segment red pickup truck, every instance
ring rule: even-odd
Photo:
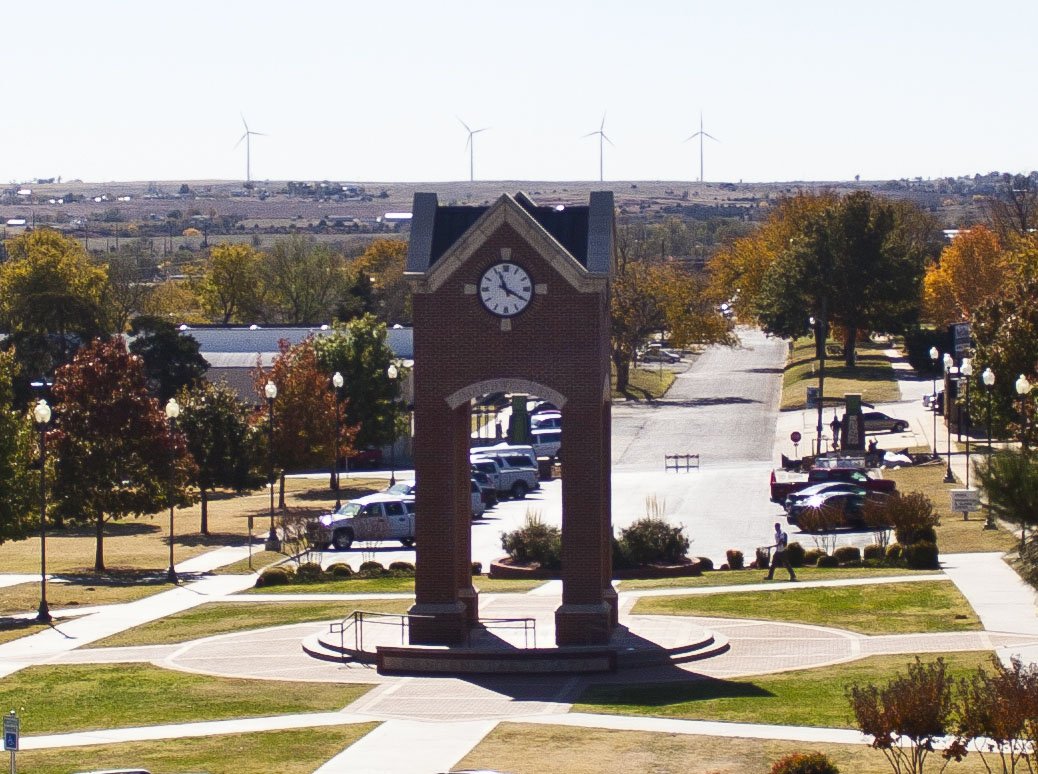
[[[854,467],[829,467],[825,468],[813,468],[806,473],[792,473],[785,471],[772,471],[770,487],[772,501],[779,504],[784,504],[787,496],[793,492],[814,484],[833,481],[858,483],[868,492],[893,492],[897,487],[893,480],[871,477],[863,469]]]

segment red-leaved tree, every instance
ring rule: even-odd
[[[191,504],[185,487],[194,464],[187,452],[183,436],[175,432],[172,437],[162,407],[148,394],[142,360],[138,356],[128,353],[121,339],[97,339],[79,351],[71,363],[56,371],[53,393],[55,399],[54,428],[47,436],[55,468],[53,489],[61,516],[72,522],[94,522],[96,530],[95,571],[105,571],[103,545],[105,520],[156,512],[168,504],[171,450],[174,456],[174,495],[181,505]]]

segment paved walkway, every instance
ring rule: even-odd
[[[183,644],[126,648],[79,649],[81,645],[210,601],[299,601],[316,595],[232,596],[252,584],[254,576],[213,576],[132,603],[69,612],[81,617],[58,622],[53,628],[0,645],[0,678],[31,664],[142,661],[182,670],[265,679],[372,683],[373,689],[340,712],[331,712],[22,737],[22,748],[28,750],[139,740],[190,737],[382,721],[380,726],[316,770],[321,774],[432,774],[450,769],[502,721],[581,727],[784,740],[806,743],[866,743],[858,732],[840,729],[807,728],[573,713],[568,710],[591,678],[556,676],[510,676],[476,679],[379,676],[371,667],[320,662],[303,655],[298,642],[323,625],[310,623],[223,635]],[[729,639],[731,651],[706,661],[620,673],[606,678],[614,681],[691,679],[697,676],[729,678],[839,662],[879,653],[910,653],[970,649],[997,649],[1002,657],[1019,654],[1029,661],[1038,661],[1038,598],[995,553],[942,555],[944,574],[913,578],[918,581],[949,577],[972,604],[985,631],[905,635],[867,636],[830,628],[763,621],[699,618],[696,623]],[[631,610],[638,599],[649,595],[704,594],[789,589],[786,582],[724,588],[664,589],[620,593],[621,612],[627,618],[668,620],[661,616],[633,616]],[[549,582],[527,595],[485,595],[480,598],[484,613],[507,609],[522,599],[524,608],[552,610],[558,604],[559,584]],[[930,442],[931,416],[921,410],[919,381],[906,379],[895,413],[914,422],[908,441]],[[178,565],[178,571],[199,572],[245,557],[244,549],[221,549]],[[807,412],[790,412],[780,420],[775,450],[789,452],[788,430],[814,426]],[[893,582],[904,579],[884,578],[797,583],[798,588]],[[340,598],[344,604],[369,595],[319,595],[322,602]],[[953,456],[953,468],[963,475],[965,460]]]

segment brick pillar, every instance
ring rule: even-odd
[[[478,621],[478,595],[472,585],[471,518],[471,483],[469,452],[471,433],[471,409],[468,401],[452,411],[451,419],[456,437],[465,437],[464,446],[458,444],[451,448],[455,452],[453,478],[455,541],[454,546],[455,572],[458,597],[465,607],[465,619],[470,626]]]
[[[600,421],[602,444],[602,452],[599,458],[600,472],[602,550],[602,556],[604,579],[603,598],[610,607],[610,624],[615,628],[618,624],[618,596],[612,584],[612,539],[611,502],[611,402],[606,402],[602,405]]]
[[[600,413],[601,403],[598,399],[570,400],[563,411],[562,446],[564,457],[564,474],[562,484],[562,564],[563,602],[556,612],[556,642],[559,646],[605,644],[610,641],[614,612],[604,593],[611,581],[608,525],[609,519],[607,493],[603,485],[603,471],[608,482],[609,448]],[[579,453],[566,453],[567,449],[580,450]]]
[[[449,411],[442,397],[433,390],[415,391],[415,463],[416,479],[419,483],[416,494],[416,556],[415,603],[408,612],[415,616],[410,622],[410,643],[415,644],[459,644],[464,642],[467,631],[467,605],[459,598],[457,576],[457,548],[464,539],[458,534],[457,501],[457,486],[450,483],[458,479],[458,470],[468,470],[468,433],[459,420],[459,411]],[[423,374],[418,370],[416,379]]]

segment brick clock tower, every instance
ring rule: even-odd
[[[557,645],[607,644],[617,620],[616,595],[611,585],[610,434],[610,334],[609,289],[614,260],[614,209],[612,192],[592,192],[588,206],[543,208],[523,194],[501,196],[492,206],[440,206],[434,193],[415,194],[406,272],[413,288],[415,466],[417,479],[416,602],[411,609],[410,636],[412,644],[459,644],[478,619],[478,596],[471,583],[471,533],[469,468],[472,399],[495,392],[535,395],[554,403],[562,411],[562,561],[563,599],[555,614]]]

